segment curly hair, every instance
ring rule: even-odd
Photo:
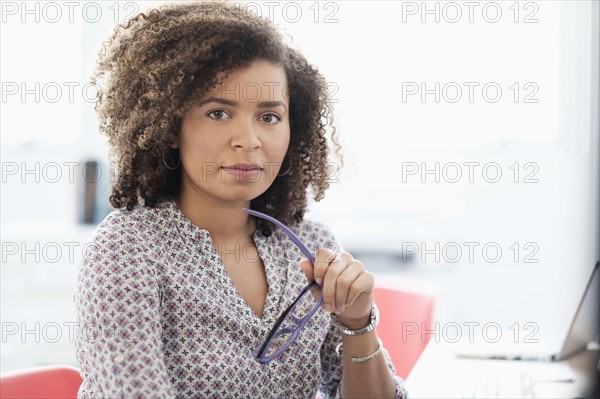
[[[165,158],[177,157],[176,150],[168,146],[180,129],[184,115],[196,101],[225,79],[228,73],[248,65],[256,59],[265,59],[284,68],[288,82],[290,122],[290,142],[281,170],[290,169],[284,176],[278,176],[265,192],[250,202],[252,208],[269,214],[290,225],[302,221],[307,203],[309,185],[315,201],[322,199],[328,186],[329,148],[327,137],[329,129],[337,160],[343,161],[333,121],[333,112],[328,97],[326,79],[299,52],[287,45],[274,24],[235,4],[223,0],[214,2],[171,3],[133,17],[125,24],[117,24],[112,35],[102,46],[91,81],[101,87],[95,107],[99,122],[99,130],[109,138],[111,168],[118,171],[112,181],[110,203],[113,207],[131,210],[143,200],[144,206],[153,207],[164,198],[176,195],[180,189],[181,165],[174,169],[167,168]],[[257,219],[257,227],[265,236],[272,233],[270,224]],[[224,74],[220,81],[216,78],[218,74]]]

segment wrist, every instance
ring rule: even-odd
[[[371,311],[364,316],[359,318],[349,318],[342,315],[332,314],[337,320],[341,326],[347,329],[354,330],[362,329],[370,324],[371,320]]]
[[[372,303],[370,314],[367,319],[359,318],[361,319],[349,319],[341,317],[341,321],[335,313],[330,314],[333,325],[335,325],[342,334],[354,336],[368,333],[375,330],[375,328],[378,324],[379,320],[379,312],[375,303]]]

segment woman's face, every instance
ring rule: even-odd
[[[187,112],[183,119],[181,130],[171,147],[179,148],[182,166],[182,195],[198,196],[207,199],[237,203],[250,201],[265,192],[274,180],[281,166],[290,141],[289,106],[286,75],[284,69],[265,60],[256,60],[247,67],[233,72]]]

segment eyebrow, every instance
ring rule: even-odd
[[[200,107],[208,103],[213,102],[221,104],[236,107],[240,104],[236,101],[223,98],[214,97],[210,97],[198,103],[197,106]],[[281,101],[264,101],[257,104],[258,108],[273,108],[279,106],[283,107],[287,111],[285,104]]]

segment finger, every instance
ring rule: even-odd
[[[335,312],[338,313],[342,313],[346,307],[351,304],[350,297],[349,297],[351,288],[354,283],[364,271],[364,269],[361,263],[354,260],[344,269],[337,279],[336,289]]]
[[[315,256],[314,269],[314,277],[315,281],[319,284],[323,284],[323,279],[328,268],[330,264],[335,257],[336,253],[330,250],[324,248],[318,250]]]
[[[307,259],[304,259],[300,264],[300,266],[303,271],[304,272],[307,279],[308,283],[313,283],[314,281],[313,270],[313,266],[311,262]],[[312,288],[311,292],[316,301],[318,301],[320,297],[320,289],[318,288]]]
[[[374,283],[375,279],[373,274],[363,269],[363,271],[356,279],[352,284],[348,292],[348,295],[346,299],[346,307],[351,306],[360,294],[372,294],[374,290]]]
[[[336,310],[336,300],[337,280],[343,271],[350,263],[352,258],[346,253],[341,253],[330,262],[326,270],[323,282],[323,297],[324,309],[330,312]]]
[[[301,261],[300,266],[303,271],[304,272],[308,282],[310,282],[314,281],[314,277],[313,266],[309,260],[305,259]]]

